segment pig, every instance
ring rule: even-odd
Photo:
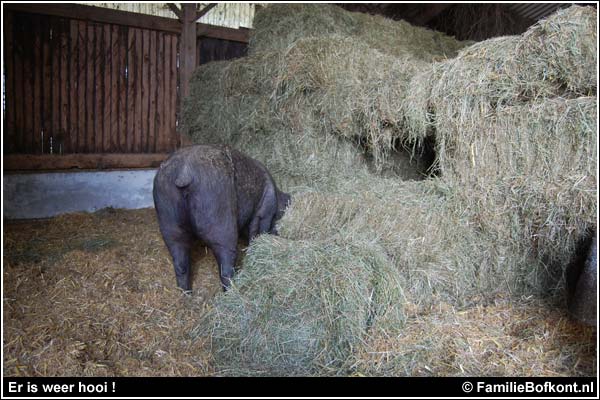
[[[199,239],[212,250],[218,263],[221,283],[224,291],[230,288],[237,256],[237,245],[239,236],[251,241],[256,235],[266,233],[277,234],[275,224],[282,216],[290,200],[290,195],[279,190],[266,168],[259,162],[232,148],[203,145],[195,145],[180,149],[172,154],[160,166],[154,179],[153,196],[161,234],[173,260],[177,285],[187,293],[191,291],[190,275],[190,249],[195,239]]]
[[[567,270],[567,306],[569,315],[575,320],[588,325],[595,326],[597,322],[597,251],[597,239],[595,233],[581,241],[579,247],[577,257],[569,266]]]

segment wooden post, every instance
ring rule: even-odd
[[[196,5],[195,3],[181,3],[182,11],[182,30],[180,51],[181,91],[181,98],[184,98],[188,96],[190,91],[190,79],[196,64],[196,22],[197,18]]]

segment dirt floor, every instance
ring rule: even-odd
[[[161,238],[153,209],[127,210],[106,209],[93,214],[83,213],[66,215],[46,220],[4,221],[3,280],[4,376],[197,376],[214,374],[206,339],[192,334],[209,302],[220,290],[217,268],[211,252],[200,245],[193,255],[193,296],[185,296],[177,288],[170,258]],[[596,375],[596,330],[575,324],[564,315],[564,310],[550,308],[533,300],[518,301],[500,300],[491,306],[460,310],[441,304],[427,313],[412,315],[402,336],[373,341],[359,358],[356,375],[402,370],[409,375],[458,375],[585,376]],[[434,343],[420,343],[422,333],[432,331],[439,332],[439,340]],[[427,352],[426,356],[412,357],[415,351]],[[428,360],[411,363],[411,359]]]

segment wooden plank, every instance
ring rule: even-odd
[[[69,153],[76,153],[78,149],[79,131],[79,106],[80,102],[79,91],[79,78],[80,74],[79,63],[79,22],[74,20],[70,20],[70,30],[69,65],[70,69],[69,92],[70,92],[68,104],[69,110],[69,124],[68,128],[69,132]]]
[[[85,152],[91,153],[95,152],[95,129],[94,122],[96,117],[95,112],[95,102],[96,98],[95,83],[95,45],[95,26],[91,23],[87,23],[87,54],[86,65],[87,69],[86,74],[86,113]]]
[[[167,34],[165,36],[165,53],[164,58],[165,62],[164,67],[164,116],[163,114],[164,126],[163,139],[165,148],[169,151],[172,149],[170,132],[172,121],[172,103],[171,105],[172,92],[176,91],[177,80],[173,81],[172,73],[173,65],[172,67],[173,37],[175,35]]]
[[[41,90],[42,94],[41,105],[42,110],[41,117],[41,127],[43,144],[42,148],[44,153],[50,153],[51,145],[51,138],[53,134],[52,123],[52,105],[53,95],[52,91],[53,87],[52,82],[52,56],[51,51],[50,40],[52,26],[52,22],[49,18],[41,17],[41,28],[40,33],[42,61],[43,62],[42,69]]]
[[[154,16],[144,14],[91,6],[86,5],[53,3],[44,4],[40,3],[28,4],[16,3],[4,4],[4,10],[15,11],[47,15],[84,20],[92,22],[106,23],[146,29],[150,29],[170,32],[178,34],[182,31],[180,21],[170,18]]]
[[[119,29],[117,25],[111,25],[111,56],[112,62],[110,68],[111,82],[110,113],[110,143],[109,152],[115,152],[119,151],[119,122],[118,118],[119,112],[119,107],[118,103],[119,99],[119,73],[121,69],[120,42]]]
[[[245,43],[249,43],[249,37],[250,29],[244,28],[235,29],[231,28],[223,27],[200,23],[196,23],[196,30],[197,36],[202,37],[206,37]]]
[[[135,124],[136,120],[135,116],[136,94],[138,75],[137,56],[137,35],[138,29],[130,28],[128,34],[127,67],[128,73],[127,84],[127,128],[125,133],[126,137],[126,152],[133,152],[135,137]]]
[[[43,63],[42,28],[41,26],[42,22],[40,16],[33,16],[32,21],[33,38],[32,55],[33,87],[33,91],[29,93],[33,94],[33,110],[31,116],[33,119],[33,146],[32,153],[36,154],[44,152],[44,148],[42,128],[43,108],[42,96],[43,94],[42,86],[43,82]]]
[[[143,103],[144,95],[143,91],[144,87],[144,48],[146,45],[144,42],[144,31],[140,29],[136,29],[136,55],[137,53],[136,66],[137,69],[136,74],[135,110],[134,139],[132,151],[136,153],[141,152],[142,146],[142,132],[144,108]]]
[[[154,146],[154,152],[160,152],[165,151],[164,147],[165,147],[164,139],[165,125],[164,121],[165,105],[165,70],[166,59],[165,54],[165,33],[159,32],[157,36],[157,58],[156,81],[157,85],[156,108],[155,120],[156,122],[156,132]]]
[[[160,151],[168,151],[172,150],[171,141],[170,129],[171,125],[171,92],[176,90],[176,86],[177,82],[173,83],[171,75],[172,69],[171,61],[172,35],[170,34],[165,34],[164,37],[165,42],[164,49],[164,99],[163,126],[162,139],[164,148]]]
[[[217,6],[218,3],[210,3],[202,9],[197,11],[195,17],[195,19],[196,21],[206,14],[213,8],[216,6]]]
[[[135,50],[136,31],[135,28],[129,28],[127,38],[127,58],[126,62],[127,76],[127,98],[125,111],[127,116],[126,120],[127,122],[126,130],[120,134],[125,138],[125,146],[123,150],[126,152],[131,152],[133,147],[134,129],[134,121],[135,111],[134,107],[135,103],[135,82],[137,75],[137,69],[134,64],[136,48]]]
[[[51,79],[50,83],[52,88],[51,107],[51,124],[52,150],[54,153],[58,153],[62,140],[62,136],[60,132],[60,123],[61,93],[60,86],[61,82],[60,61],[61,54],[60,41],[62,31],[61,26],[61,21],[57,18],[52,18],[50,28],[51,33],[50,42],[51,70]]]
[[[196,58],[195,63],[196,61],[196,66],[200,65],[202,63],[201,58],[203,57],[202,50],[204,43],[205,38],[200,38],[200,36],[197,40],[196,49]]]
[[[128,81],[131,71],[126,69],[128,60],[129,46],[128,38],[130,29],[126,27],[119,27],[119,36],[120,40],[119,51],[120,66],[118,88],[119,86],[118,105],[118,111],[119,137],[119,151],[125,151],[127,147],[127,137],[130,136],[127,129],[128,121]]]
[[[157,36],[158,32],[154,31],[149,31],[150,39],[149,45],[148,72],[149,76],[148,83],[148,111],[147,115],[148,125],[148,129],[145,135],[146,139],[146,145],[144,149],[145,153],[156,152],[156,116],[157,112],[156,108],[157,98],[157,86],[156,82],[157,78],[156,68],[158,60],[157,47]]]
[[[146,152],[148,129],[149,131],[149,103],[150,99],[149,78],[150,37],[150,32],[147,30],[141,30],[142,43],[141,56],[140,62],[141,66],[140,93],[140,106],[139,110],[140,114],[140,124],[136,132],[136,153]]]
[[[179,93],[177,89],[179,85],[179,71],[177,65],[177,54],[179,50],[179,38],[174,35],[171,38],[171,59],[170,82],[171,91],[169,113],[170,122],[168,127],[169,131],[169,135],[171,142],[171,148],[174,149],[178,146],[177,129],[177,123],[179,100]]]
[[[23,60],[24,82],[23,96],[24,102],[24,114],[23,112],[24,125],[23,146],[22,151],[25,153],[34,153],[33,137],[34,135],[33,128],[34,98],[34,89],[33,85],[34,79],[33,61],[34,57],[34,38],[33,25],[30,18],[24,19],[22,21],[24,27],[23,44]]]
[[[13,49],[14,61],[14,97],[11,101],[15,111],[15,134],[14,151],[18,153],[25,153],[25,139],[27,134],[25,128],[25,104],[28,100],[29,96],[24,96],[26,75],[24,73],[24,58],[25,54],[24,39],[24,25],[21,18],[17,15],[13,16],[14,23],[13,27],[14,41],[15,45]]]
[[[76,168],[85,169],[130,168],[155,168],[159,166],[162,161],[168,157],[169,153],[151,153],[139,154],[117,153],[104,153],[86,154],[76,153],[74,154],[58,155],[42,154],[38,155],[24,154],[18,154],[6,155],[4,159],[4,169],[12,171],[37,170],[55,170]]]
[[[69,106],[70,102],[70,96],[71,78],[69,64],[71,59],[70,46],[70,21],[67,19],[61,19],[60,54],[60,99],[61,99],[59,112],[60,124],[60,135],[62,139],[58,151],[59,154],[70,152],[70,131],[69,124],[70,110]]]
[[[15,153],[17,150],[17,133],[15,129],[15,125],[16,103],[15,90],[14,61],[15,63],[14,50],[13,21],[13,12],[5,12],[3,16],[4,53],[5,75],[5,105],[6,115],[4,129],[4,139],[5,151],[8,153]]]
[[[182,21],[183,24],[181,36],[180,51],[180,93],[182,98],[189,96],[189,82],[193,71],[196,65],[196,43],[197,33],[195,19],[196,13],[195,4],[186,3],[182,3],[183,18]]]
[[[104,54],[105,49],[103,27],[100,25],[95,25],[94,28],[94,40],[95,48],[93,62],[94,60],[94,134],[93,138],[94,146],[94,152],[99,153],[103,153],[103,123],[104,115],[103,111],[104,93],[104,69],[105,65]]]
[[[172,3],[167,3],[167,5],[172,12],[176,15],[179,20],[183,19],[183,15],[182,11],[176,4]]]
[[[111,26],[107,23],[103,28],[103,41],[104,45],[103,50],[104,59],[102,64],[103,70],[103,87],[102,118],[103,131],[102,152],[111,152],[111,146],[111,96],[112,85],[111,78],[111,67],[113,62],[112,53]]]
[[[78,74],[77,78],[78,96],[72,100],[77,103],[78,117],[78,128],[77,147],[73,149],[75,153],[86,152],[86,135],[87,105],[86,96],[87,90],[86,86],[87,82],[87,23],[84,21],[78,21]]]

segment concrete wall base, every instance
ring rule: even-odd
[[[107,207],[133,209],[153,207],[152,189],[156,168],[146,170],[127,170],[83,172],[21,173],[3,174],[3,216],[7,219],[20,219],[45,218],[72,212],[92,212]]]

